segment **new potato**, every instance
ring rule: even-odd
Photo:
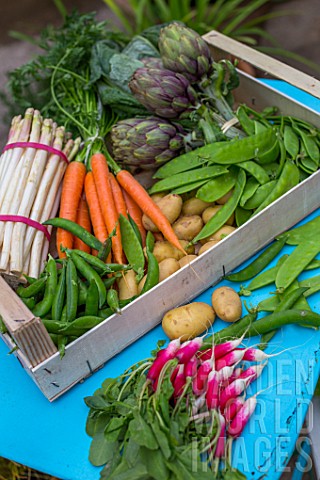
[[[235,290],[230,287],[222,287],[215,289],[211,297],[212,306],[217,316],[221,319],[227,322],[235,322],[241,318],[242,312],[242,305],[241,300],[238,294]]]
[[[169,194],[159,199],[155,200],[155,202],[168,220],[171,225],[179,216],[181,212],[182,206],[182,199],[179,195],[175,194]],[[145,229],[152,232],[158,232],[158,229],[152,221],[147,215],[143,214],[142,218],[142,222]]]
[[[181,341],[185,341],[196,337],[209,328],[213,324],[215,317],[215,312],[211,306],[203,302],[195,302],[172,309],[165,314],[162,321],[162,326],[165,333],[170,339],[174,339],[181,338]]]

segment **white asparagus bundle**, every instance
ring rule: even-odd
[[[70,160],[75,156],[79,149],[80,139],[73,141],[63,127],[59,127],[50,119],[42,119],[39,111],[29,108],[22,119],[18,116],[13,118],[8,136],[7,146],[18,142],[28,142],[25,146],[14,146],[4,151],[0,158],[0,215],[13,215],[29,219],[40,224],[49,218],[56,215],[58,211],[61,191],[60,187],[67,164],[61,156]],[[0,221],[0,272],[12,274],[21,279],[21,274],[30,275],[30,270],[38,276],[44,265],[44,255],[48,253],[49,242],[43,231],[33,227],[17,221]],[[48,151],[40,145],[47,146],[55,151]],[[29,145],[30,141],[39,145]]]

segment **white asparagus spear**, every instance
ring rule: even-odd
[[[32,165],[26,184],[17,214],[22,216],[29,217],[30,213],[42,176],[46,164],[48,152],[44,150],[37,150]],[[11,252],[15,252],[18,248],[21,261],[20,269],[23,269],[23,260],[24,238],[26,229],[26,225],[23,223],[15,223],[12,233],[11,244]],[[40,143],[46,145],[50,145],[52,140],[52,119],[44,119],[41,132]]]
[[[10,188],[10,183],[12,179],[13,174],[22,155],[25,149],[21,147],[17,147],[12,150],[13,154],[3,177],[0,193],[0,206],[2,205],[3,199],[6,194],[8,188]],[[34,109],[31,108],[26,111],[18,140],[19,142],[28,141],[33,117]]]
[[[8,145],[16,142],[19,136],[19,134],[21,130],[22,123],[21,122],[21,115],[13,118],[10,131],[9,130],[8,139],[6,145]],[[8,167],[9,162],[12,155],[12,149],[8,149],[10,150],[7,150],[1,155],[0,160],[0,188],[1,190],[2,179]]]
[[[29,218],[36,221],[41,221],[41,214],[47,198],[50,187],[55,177],[60,162],[63,163],[63,172],[65,169],[66,163],[62,161],[59,155],[48,153],[48,156],[45,168],[40,181],[32,207]],[[27,242],[28,235],[34,238],[36,231],[34,228],[27,226],[25,231],[24,240],[24,248],[17,248],[18,245],[12,245],[11,253],[10,268],[13,273],[20,273],[29,251],[32,240]],[[58,150],[62,150],[64,135],[64,127],[60,127],[56,129],[56,135],[53,142],[53,147]],[[15,240],[21,244],[21,242],[18,238]],[[56,187],[58,188],[59,183]]]

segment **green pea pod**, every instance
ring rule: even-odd
[[[229,325],[221,330],[213,334],[214,341],[214,345],[220,344],[225,342],[230,339],[239,338],[242,334],[238,335],[238,332],[246,331],[247,328],[255,322],[257,316],[257,312],[253,312],[246,315],[233,324]],[[211,334],[204,341],[202,345],[201,350],[203,350],[207,348],[211,348],[213,341]]]
[[[208,182],[207,178],[206,180],[201,180],[196,182],[188,183],[188,184],[177,187],[171,190],[171,193],[181,195],[187,193],[192,192],[192,191],[202,187],[203,186]]]
[[[29,308],[32,312],[36,304],[36,301],[34,297],[29,297],[27,298],[21,298],[21,299],[25,305]]]
[[[287,238],[286,243],[289,245],[297,245],[305,241],[311,240],[315,238],[320,238],[320,216],[317,217],[302,225],[294,228],[282,234],[277,237],[279,239],[284,236]]]
[[[247,135],[253,135],[255,132],[255,126],[254,121],[250,118],[245,109],[243,106],[239,106],[236,112],[236,115],[242,128]]]
[[[320,286],[320,275],[318,275],[313,277],[312,277],[302,280],[299,282],[300,286],[307,287],[310,289],[312,289],[315,287]]]
[[[281,266],[277,274],[276,279],[276,286],[278,290],[283,290],[287,288],[300,274],[305,268],[316,256],[320,251],[320,245],[317,239],[309,240],[302,243],[297,246]]]
[[[80,336],[101,323],[102,323],[103,319],[98,316],[85,316],[77,318],[71,323],[64,324],[63,328],[60,328],[59,333],[69,336]]]
[[[240,169],[232,196],[229,199],[222,207],[207,223],[202,229],[199,233],[192,241],[193,244],[204,238],[208,237],[212,235],[223,226],[233,213],[238,205],[243,191],[245,186],[246,179],[246,175],[244,170]]]
[[[45,289],[46,282],[47,280],[47,276],[40,278],[27,287],[19,286],[16,291],[16,292],[20,298],[26,298],[35,296],[37,294]]]
[[[250,210],[246,210],[242,208],[239,206],[238,205],[235,211],[235,220],[237,227],[239,227],[249,220],[250,217],[252,212]]]
[[[59,351],[60,355],[60,359],[61,357],[62,359],[65,354],[65,349],[69,339],[67,336],[62,335],[58,335],[58,342],[57,347]],[[62,311],[61,318],[60,320],[62,324],[65,324],[67,321],[67,305],[65,305]]]
[[[298,135],[295,132],[291,126],[287,125],[285,125],[283,139],[285,148],[287,152],[288,152],[292,159],[296,159],[297,156],[299,152],[299,146],[300,144]]]
[[[277,180],[272,180],[262,185],[258,186],[257,190],[254,193],[247,201],[247,202],[242,205],[241,205],[244,209],[249,210],[253,210],[259,207],[262,203],[269,195],[273,190],[277,184]]]
[[[155,238],[151,231],[148,231],[146,237],[146,249],[150,251],[151,252],[153,252],[154,247],[155,243]]]
[[[316,142],[313,137],[307,134],[302,130],[300,130],[300,133],[304,147],[309,157],[313,160],[315,164],[319,166],[320,157],[320,153],[319,148]]]
[[[275,187],[268,196],[262,203],[255,211],[253,215],[255,215],[261,211],[266,207],[282,196],[282,195],[290,190],[299,183],[299,169],[291,160],[287,160]]]
[[[277,273],[280,267],[286,259],[288,256],[287,254],[280,257],[280,258],[275,266],[266,270],[261,272],[259,275],[255,276],[251,282],[245,287],[246,289],[247,290],[251,292],[260,288],[262,288],[273,283],[275,283]]]
[[[255,135],[256,134],[264,133],[267,129],[268,127],[259,121],[258,120],[254,120]],[[260,118],[261,120],[261,117]]]
[[[98,315],[99,295],[98,289],[95,281],[92,279],[90,282],[87,295],[85,307],[85,315],[93,316],[97,316]]]
[[[72,252],[73,252],[82,258],[90,265],[96,270],[97,270],[100,275],[103,275],[108,273],[112,273],[116,271],[122,270],[126,270],[129,266],[127,265],[106,263],[97,257],[81,250],[73,249]],[[70,254],[71,250],[67,249],[65,253]]]
[[[269,180],[272,180],[278,178],[280,172],[279,171],[279,162],[270,162],[272,163],[264,164],[263,163],[262,167],[265,171],[267,174],[269,178]]]
[[[313,160],[309,157],[302,156],[298,161],[298,166],[308,174],[310,175],[318,170],[318,164]]]
[[[77,315],[78,299],[79,292],[77,270],[72,258],[68,257],[67,261],[66,274],[66,302],[67,308],[66,310],[67,322],[71,322],[75,319]]]
[[[159,283],[159,265],[157,260],[153,253],[147,248],[148,267],[146,279],[140,294],[141,295],[143,294],[155,286]]]
[[[62,218],[53,218],[43,222],[43,225],[49,225],[66,230],[74,235],[84,242],[85,244],[98,251],[103,247],[103,243],[101,242],[89,232],[81,226],[76,223],[66,219]]]
[[[78,305],[85,305],[87,296],[88,288],[84,281],[82,280],[78,277],[78,285],[79,289],[78,296]]]
[[[60,334],[62,329],[66,326],[67,326],[67,323],[50,319],[42,319],[42,322],[44,325],[49,334]]]
[[[33,310],[34,315],[38,317],[42,317],[46,315],[51,309],[54,296],[57,286],[57,270],[56,263],[53,257],[49,254],[49,258],[45,268],[45,270],[48,276],[45,288],[44,297],[40,302],[36,304]]]
[[[132,217],[128,213],[128,219],[138,239],[140,244],[142,245],[142,237],[139,229],[136,223]]]
[[[111,288],[110,288],[107,293],[107,303],[112,311],[112,312],[117,313],[121,313],[121,309],[120,309],[118,292],[115,289]]]
[[[129,263],[131,264],[133,269],[137,274],[140,279],[143,277],[144,271],[145,259],[142,246],[138,239],[132,226],[127,218],[120,214],[119,219],[120,228],[121,232],[121,237],[123,250]]]
[[[235,282],[242,282],[251,279],[259,273],[277,256],[284,246],[286,241],[286,237],[284,237],[280,240],[275,241],[277,242],[272,242],[270,246],[265,249],[259,256],[243,269],[237,272],[227,275],[225,278],[230,281]]]
[[[102,247],[100,249],[97,254],[97,258],[105,262],[111,250],[112,246],[112,241],[113,231],[103,243]]]
[[[228,172],[228,168],[218,165],[206,167],[201,167],[187,172],[183,172],[176,175],[172,175],[171,177],[160,180],[153,185],[149,190],[149,193],[152,194],[168,190],[171,191],[175,188],[190,184],[194,184],[196,182],[204,180],[207,181],[213,178]]]
[[[229,171],[228,173],[220,175],[218,177],[208,181],[204,185],[199,188],[196,194],[196,198],[198,198],[206,202],[213,202],[217,200],[223,196],[231,190],[234,186],[236,181],[237,175],[233,171]]]
[[[98,316],[102,318],[103,319],[105,319],[112,315],[114,313],[111,308],[103,308],[98,310]]]
[[[103,278],[103,282],[106,289],[108,289],[113,285],[116,280],[116,276],[114,276],[107,278]]]
[[[70,255],[76,267],[80,274],[90,282],[92,279],[96,282],[99,293],[99,307],[102,307],[106,300],[106,289],[102,280],[98,273],[81,257],[72,251],[71,250]]]
[[[280,299],[278,295],[273,295],[259,302],[259,303],[257,306],[258,311],[260,311],[273,312],[277,306],[280,302]]]
[[[250,198],[254,195],[257,190],[259,186],[259,182],[257,182],[255,178],[251,177],[246,183],[245,187],[243,192],[239,203],[240,207],[243,207]]]
[[[264,153],[260,155],[258,160],[259,164],[263,165],[268,164],[274,162],[278,159],[280,151],[279,141],[277,138],[276,140],[270,149]]]
[[[63,309],[65,304],[66,292],[66,272],[67,268],[65,262],[62,267],[56,291],[54,297],[52,305],[52,318],[59,321],[61,318]]]

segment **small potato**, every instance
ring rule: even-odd
[[[220,205],[224,205],[229,199],[232,195],[233,193],[233,189],[232,189],[224,195],[218,199],[217,198],[216,203]]]
[[[121,277],[118,281],[119,295],[119,299],[122,300],[128,299],[132,297],[133,296],[138,294],[138,286],[136,282],[136,274],[133,270],[129,270],[129,271],[123,274],[125,275]]]
[[[206,202],[195,197],[192,197],[184,202],[182,206],[182,212],[181,210],[182,215],[201,215],[203,211],[207,208],[212,205],[212,202]]]
[[[159,264],[163,260],[167,258],[173,258],[177,260],[185,256],[183,252],[175,247],[168,241],[156,241],[154,247],[153,253]],[[188,242],[186,241],[180,240],[180,243],[187,253],[194,253],[194,246],[187,247]]]
[[[217,240],[213,240],[208,242],[207,242],[203,244],[200,248],[198,252],[198,255],[200,255],[218,243],[220,242]]]
[[[197,215],[191,215],[189,216],[181,216],[172,226],[174,231],[179,239],[190,241],[200,232],[203,226],[203,222],[201,216]]]
[[[180,269],[180,267],[179,263],[176,259],[172,258],[167,258],[165,259],[159,263],[159,282],[163,281],[164,280]]]
[[[213,324],[215,317],[215,312],[211,306],[203,302],[195,302],[172,309],[165,314],[162,321],[162,326],[165,333],[170,339],[174,339],[181,338],[181,341],[185,341],[196,337],[206,330]]]
[[[197,255],[193,254],[189,254],[191,255],[187,255],[181,258],[179,261],[180,268],[181,268],[186,265],[190,264],[190,262],[196,258],[197,258]]]
[[[178,218],[181,212],[182,206],[182,199],[180,195],[174,194],[169,194],[156,201],[157,204],[162,212],[171,224]],[[143,214],[142,218],[142,222],[145,229],[152,232],[157,232],[159,231],[157,227],[147,215]]]
[[[165,192],[160,192],[158,193],[152,194],[151,197],[154,202],[157,203],[165,196],[168,194]]]
[[[241,300],[237,292],[233,289],[229,287],[220,287],[213,291],[211,300],[213,309],[219,318],[227,322],[235,322],[241,318],[242,312],[242,305]]]
[[[222,205],[214,205],[216,206],[209,207],[203,211],[202,216],[203,222],[206,224],[222,207]],[[234,221],[234,214],[232,214],[228,220],[226,222],[227,225],[233,225]]]
[[[237,228],[227,225],[225,225],[222,227],[212,235],[206,239],[206,242],[216,240],[216,241],[220,241],[230,234],[234,232],[236,229]]]

